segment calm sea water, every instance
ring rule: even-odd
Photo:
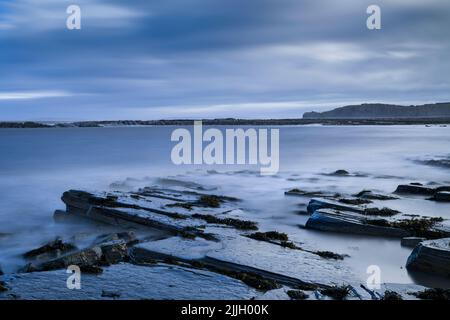
[[[450,183],[450,171],[420,164],[413,160],[448,154],[450,149],[450,128],[415,126],[348,126],[300,126],[280,128],[280,174],[270,177],[260,177],[257,167],[214,167],[223,174],[212,174],[206,171],[214,168],[206,166],[174,166],[170,160],[172,127],[69,128],[63,129],[0,129],[0,266],[9,273],[23,263],[18,256],[26,250],[37,246],[57,235],[75,232],[53,222],[53,210],[65,208],[59,198],[63,192],[71,188],[92,189],[108,189],[111,183],[129,178],[148,178],[140,183],[153,183],[156,178],[170,176],[217,187],[219,192],[238,196],[245,199],[245,208],[264,225],[288,232],[293,239],[307,246],[349,254],[348,262],[359,276],[364,279],[367,266],[374,263],[382,267],[383,281],[409,283],[420,281],[406,272],[404,265],[410,249],[401,248],[398,240],[337,235],[311,231],[299,228],[308,218],[295,213],[308,199],[285,197],[283,191],[295,187],[306,189],[329,190],[351,193],[367,188],[391,193],[400,182]],[[403,212],[450,217],[449,206],[417,199],[389,203],[390,207],[401,209]],[[363,177],[342,178],[323,175],[339,169],[362,173]]]

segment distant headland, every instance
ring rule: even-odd
[[[35,122],[29,121],[19,122],[0,122],[0,128],[70,128],[136,126],[191,126],[195,120],[202,120],[204,125],[239,125],[243,126],[248,125],[259,126],[276,125],[274,126],[319,124],[328,125],[399,125],[430,124],[443,125],[450,124],[450,102],[443,103],[405,106],[399,105],[375,103],[371,104],[350,105],[323,112],[308,112],[304,113],[302,118],[278,119],[240,119],[232,118],[210,119],[181,119],[159,120],[118,120],[96,121],[62,122],[48,123],[50,122]]]

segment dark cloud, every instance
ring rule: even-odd
[[[45,0],[17,0],[13,2],[0,2],[0,97],[1,119],[82,119],[193,117],[200,116],[273,117],[300,116],[306,110],[356,102],[373,101],[408,103],[450,100],[449,52],[450,7],[447,0],[431,0],[426,2],[415,0],[377,1],[382,9],[382,30],[370,31],[365,27],[366,7],[374,1],[288,0],[194,0],[134,1],[81,0],[77,1]],[[66,7],[74,2],[82,8],[82,31],[65,30]]]

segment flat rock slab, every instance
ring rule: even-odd
[[[395,191],[395,193],[402,194],[407,194],[426,195],[434,195],[436,191],[435,188],[428,187],[420,185],[413,184],[409,184],[407,185],[399,185]]]
[[[425,241],[417,245],[409,257],[406,264],[407,268],[424,272],[441,275],[446,277],[450,277],[450,238],[444,238],[442,239]]]
[[[136,245],[132,250],[132,257],[139,262],[145,262],[145,260],[160,259],[170,256],[182,261],[199,260],[210,266],[228,269],[235,271],[256,273],[284,284],[295,284],[310,283],[322,285],[340,284],[344,282],[355,281],[355,277],[344,262],[326,259],[311,253],[299,250],[291,249],[241,236],[234,237],[222,236],[220,243],[209,242],[202,239],[190,240],[177,237]]]
[[[22,274],[2,278],[10,290],[0,294],[0,299],[53,300],[71,300],[110,299],[114,297],[118,299],[157,299],[161,300],[168,299],[186,300],[196,299],[200,300],[213,299],[236,299],[245,300],[255,297],[260,293],[237,280],[213,272],[161,264],[149,267],[145,267],[128,264],[118,264],[105,269],[103,274],[97,276],[93,275],[81,275],[81,290],[69,290],[66,285],[68,275],[65,270]]]
[[[311,229],[333,232],[378,236],[391,237],[396,237],[400,238],[409,236],[410,232],[397,228],[378,226],[365,223],[363,218],[351,212],[340,212],[330,209],[320,209],[315,211],[307,221],[305,227]]]

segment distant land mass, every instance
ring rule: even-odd
[[[196,119],[202,121],[204,125],[217,126],[217,125],[264,126],[303,125],[315,124],[332,125],[444,125],[450,124],[450,103],[444,103],[428,104],[416,106],[406,106],[387,104],[363,104],[346,106],[323,112],[310,112],[304,113],[303,118],[275,119],[241,119],[231,118],[209,119]],[[137,126],[192,126],[195,120],[191,119],[171,119],[169,120],[117,120],[95,121],[63,122],[31,122],[33,121],[0,122],[0,129],[5,128],[21,128],[25,129],[44,128],[81,128]]]
[[[303,115],[303,119],[415,119],[420,118],[424,119],[429,118],[450,118],[450,102],[444,103],[417,105],[405,106],[389,104],[370,104],[350,105],[323,112],[308,112]]]

